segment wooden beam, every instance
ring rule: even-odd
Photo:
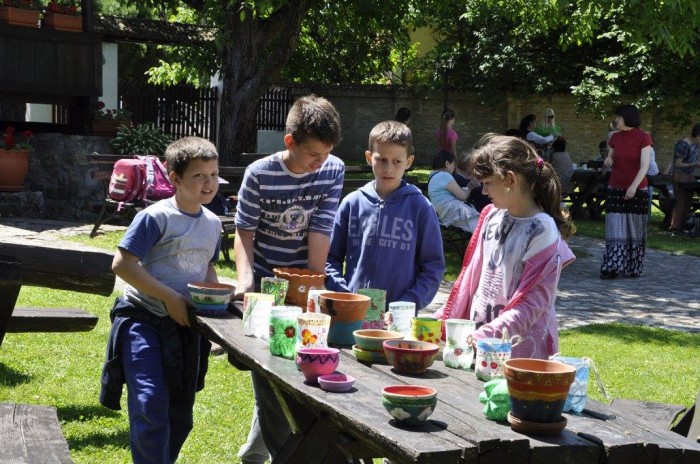
[[[42,238],[28,237],[17,238],[10,237],[0,240],[0,255],[11,256],[23,266],[22,284],[29,285],[97,294],[107,296],[112,293],[116,278],[110,269],[114,254],[104,250],[66,241],[54,240],[50,241]]]
[[[0,346],[2,343],[22,284],[22,265],[15,261],[6,257],[0,257]]]
[[[6,402],[0,404],[0,444],[0,462],[19,463],[46,463],[67,464],[72,462],[67,442],[61,430],[55,407],[20,404]]]
[[[6,332],[11,333],[40,332],[79,332],[92,330],[96,325],[98,321],[98,317],[81,309],[71,308],[32,308],[16,307],[12,313]]]

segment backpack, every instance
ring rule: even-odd
[[[115,162],[112,172],[108,189],[108,194],[110,199],[123,203],[132,202],[136,200],[143,200],[146,196],[146,184],[147,178],[146,161],[139,159],[122,159]]]
[[[146,198],[152,200],[158,200],[172,197],[175,193],[175,187],[171,184],[165,168],[157,156],[149,155],[147,156],[138,158],[146,161]]]
[[[687,236],[694,237],[698,237],[700,234],[700,215],[691,214],[684,225],[683,230]]]
[[[119,211],[124,203],[147,200],[158,200],[174,196],[175,189],[170,182],[164,166],[156,156],[148,156],[137,156],[133,159],[123,159],[115,162],[112,173],[108,190],[109,198],[120,203],[118,209]]]

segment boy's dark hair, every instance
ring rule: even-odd
[[[439,150],[434,156],[432,162],[432,166],[433,170],[440,170],[444,169],[447,162],[455,162],[456,158],[453,154],[449,152],[444,150]]]
[[[561,188],[559,178],[553,167],[539,157],[532,146],[525,141],[513,137],[496,135],[487,139],[486,143],[472,153],[470,167],[477,179],[483,179],[495,175],[504,177],[508,171],[523,175],[528,186],[532,190],[533,198],[543,211],[552,216],[562,236],[566,238],[575,232],[575,227],[568,212],[561,207]]]
[[[313,95],[308,95],[297,99],[294,103],[288,114],[286,121],[286,133],[291,134],[295,142],[302,143],[309,139],[314,139],[333,146],[337,146],[341,140],[341,133],[340,118],[338,113],[332,104],[324,98]]]
[[[691,137],[695,138],[696,137],[700,136],[700,123],[693,125],[691,132]]]
[[[630,127],[637,128],[641,126],[641,116],[639,111],[637,107],[633,105],[629,104],[620,106],[615,110],[614,114],[622,117],[624,122],[625,126]]]
[[[599,147],[599,151],[603,149],[607,149],[608,147],[607,141],[605,140],[601,140],[598,146]]]
[[[167,165],[167,169],[169,173],[174,171],[178,176],[182,176],[187,168],[190,162],[195,159],[210,160],[218,160],[218,153],[216,148],[213,143],[208,140],[198,137],[190,137],[192,136],[179,139],[171,143],[165,150],[165,156]]]
[[[566,139],[563,137],[557,137],[552,144],[552,148],[554,152],[562,152],[566,151]]]
[[[409,108],[405,107],[400,107],[397,111],[394,119],[399,122],[406,124],[406,123],[411,117],[411,112]]]
[[[409,127],[402,123],[394,120],[389,120],[378,123],[370,132],[368,142],[368,151],[373,151],[375,143],[389,143],[401,145],[407,148],[407,156],[413,155],[412,133]]]

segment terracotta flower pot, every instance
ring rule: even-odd
[[[28,170],[28,162],[29,150],[8,150],[0,149],[0,191],[7,192],[18,192],[24,190],[24,183]]]
[[[574,380],[576,371],[574,367],[560,362],[535,359],[519,358],[514,358],[504,362],[503,369],[511,399],[511,414],[522,421],[541,423],[556,423],[561,421],[561,415],[570,387]]]
[[[44,13],[44,16],[42,22],[42,28],[46,28],[55,30],[71,32],[82,32],[82,16],[71,15],[51,12]]]
[[[325,273],[320,273],[306,269],[294,268],[274,268],[275,277],[286,279],[289,283],[286,298],[286,303],[299,306],[303,308],[307,307],[309,290],[316,289],[322,289],[324,285],[326,276]]]
[[[330,292],[319,295],[320,311],[331,316],[331,325],[328,336],[328,342],[332,344],[347,345],[351,345],[355,343],[353,331],[361,329],[365,316],[370,305],[371,300],[368,296],[350,293],[334,292]]]
[[[108,120],[95,120],[91,122],[91,130],[94,135],[98,135],[115,136],[119,127],[124,124],[128,124],[128,121]]]
[[[10,25],[16,26],[37,28],[39,20],[39,11],[22,9],[13,7],[4,7],[0,7],[0,22]]]

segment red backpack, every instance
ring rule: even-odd
[[[113,200],[123,203],[146,199],[147,165],[146,160],[138,159],[122,159],[115,162],[111,176],[108,192],[109,197]]]
[[[149,155],[150,156],[137,156],[133,159],[123,159],[115,162],[112,173],[108,190],[108,194],[111,199],[120,202],[119,208],[125,203],[146,200],[158,200],[171,197],[175,192],[175,188],[170,182],[165,168],[157,157]]]

